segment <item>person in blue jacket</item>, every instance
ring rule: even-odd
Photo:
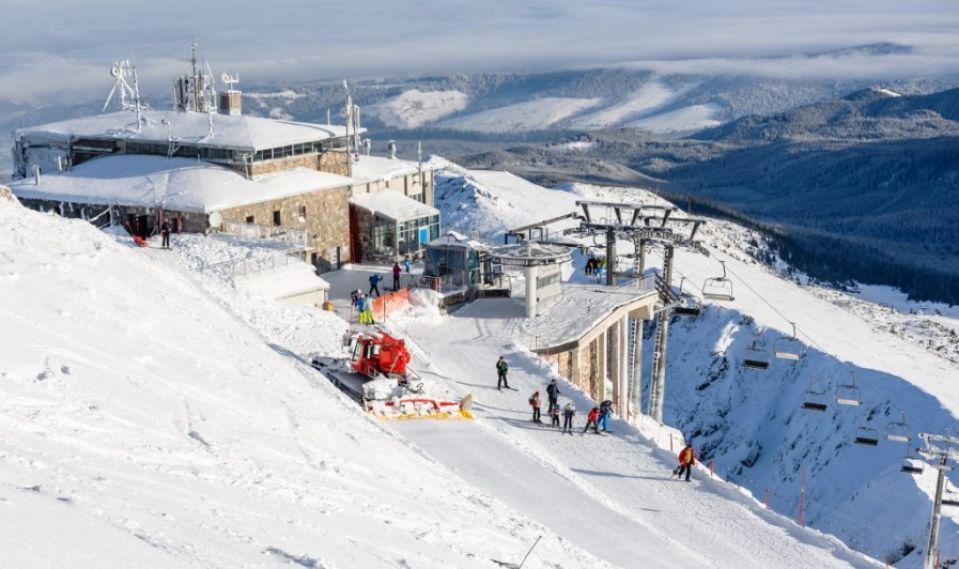
[[[368,293],[371,297],[375,291],[377,297],[381,296],[378,286],[379,282],[383,280],[382,275],[377,274],[373,274],[369,277],[370,289]]]

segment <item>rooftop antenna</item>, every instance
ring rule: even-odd
[[[115,94],[119,93],[121,110],[133,111],[137,112],[137,132],[142,129],[142,110],[150,107],[142,102],[139,91],[138,76],[136,69],[128,60],[118,60],[113,63],[109,73],[114,79],[114,84],[103,107],[102,112],[106,112]],[[132,76],[133,86],[128,81]]]
[[[422,155],[422,142],[418,140],[417,152],[418,164],[418,168],[421,173],[423,168]]]

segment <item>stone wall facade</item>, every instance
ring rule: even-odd
[[[109,206],[112,210],[112,221],[117,224],[126,225],[130,216],[156,215],[159,211],[155,208],[136,206],[126,206],[78,203],[27,198],[19,200],[24,206],[37,211],[53,212],[67,218],[76,218],[89,220],[97,216],[96,225],[107,225],[111,220],[111,214],[105,212]],[[209,230],[208,215],[203,213],[168,210],[163,210],[164,218],[172,222],[176,218],[181,218],[181,232],[205,233]]]
[[[249,166],[249,175],[254,177],[269,174],[287,171],[298,168],[304,168],[351,177],[351,165],[346,152],[328,151],[327,152],[306,154],[255,162]],[[247,176],[247,165],[235,164],[230,167],[241,174]]]
[[[308,245],[314,250],[310,258],[320,272],[336,269],[342,264],[350,262],[349,199],[349,187],[343,186],[338,188],[315,191],[281,199],[230,208],[221,211],[224,220],[255,223],[268,226],[274,225],[274,213],[279,212],[279,226],[308,231]]]

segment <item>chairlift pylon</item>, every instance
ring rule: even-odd
[[[759,339],[753,339],[749,346],[745,351],[744,357],[742,361],[742,366],[752,369],[765,370],[769,368],[770,360],[768,352]]]
[[[698,298],[688,293],[684,293],[683,289],[683,285],[687,278],[682,276],[680,283],[679,292],[680,302],[673,309],[673,313],[685,316],[698,317],[702,311],[702,305]]]
[[[792,326],[792,336],[781,336],[774,341],[774,353],[777,358],[797,361],[803,357],[805,353],[805,348],[801,341],[797,338],[796,325],[794,322],[789,322]]]
[[[886,439],[895,442],[909,443],[911,440],[911,429],[905,418],[905,412],[901,410],[901,419],[897,421],[888,424],[886,428]]]
[[[856,383],[855,373],[850,372],[848,383],[840,383],[836,389],[836,403],[841,405],[850,406],[861,406],[863,402],[861,394],[861,390]]]
[[[809,383],[804,393],[801,408],[805,410],[821,412],[825,412],[828,407],[827,389],[824,387],[817,387],[815,378],[811,378]]]
[[[703,297],[715,300],[724,301],[733,301],[734,297],[732,281],[727,277],[727,273],[725,265],[725,261],[718,261],[722,264],[723,273],[721,277],[713,277],[705,279],[702,287]]]

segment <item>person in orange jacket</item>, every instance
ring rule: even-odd
[[[587,416],[587,422],[583,432],[585,434],[591,427],[595,430],[593,431],[598,434],[598,429],[599,407],[594,406],[589,412]]]
[[[541,416],[540,410],[541,404],[540,392],[537,389],[529,399],[529,403],[532,408],[533,412],[533,416],[532,421],[537,423],[541,423],[540,415]]]
[[[681,450],[678,456],[679,465],[674,472],[674,474],[681,478],[685,471],[685,480],[689,483],[692,466],[695,465],[695,453],[691,443],[687,443],[684,449]]]

